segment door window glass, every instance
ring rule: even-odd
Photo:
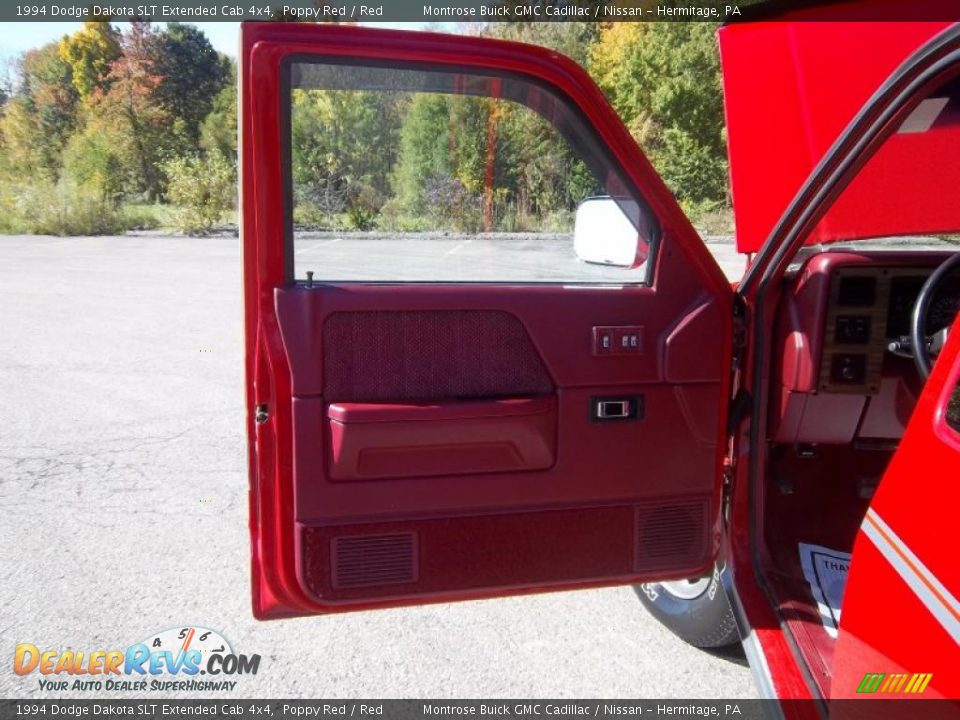
[[[544,86],[515,77],[420,69],[354,66],[297,61],[289,66],[288,159],[289,206],[288,219],[296,278],[304,279],[309,271],[316,282],[353,281],[627,283],[645,283],[655,229],[646,210],[580,113]]]

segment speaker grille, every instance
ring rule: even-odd
[[[416,559],[416,540],[413,532],[399,534],[337,537],[332,540],[332,583],[335,588],[350,588],[415,582],[417,578]]]
[[[695,565],[702,561],[707,551],[707,504],[701,501],[681,504],[677,503],[664,507],[639,507],[637,515],[636,569],[641,572],[658,568]]]

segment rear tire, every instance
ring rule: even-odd
[[[686,580],[636,585],[634,589],[642,603],[656,619],[687,643],[699,648],[720,648],[739,643],[740,639],[734,615],[721,580],[722,569],[716,566],[712,574],[692,581]]]

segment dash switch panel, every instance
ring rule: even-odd
[[[592,336],[593,354],[599,356],[634,354],[640,354],[643,350],[643,326],[594,326]]]

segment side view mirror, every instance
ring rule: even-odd
[[[615,199],[609,196],[590,197],[580,203],[576,212],[574,230],[574,250],[578,259],[587,263],[628,268],[637,267],[646,260],[649,235],[645,230],[647,223],[642,222],[642,212],[636,201],[631,199]]]

